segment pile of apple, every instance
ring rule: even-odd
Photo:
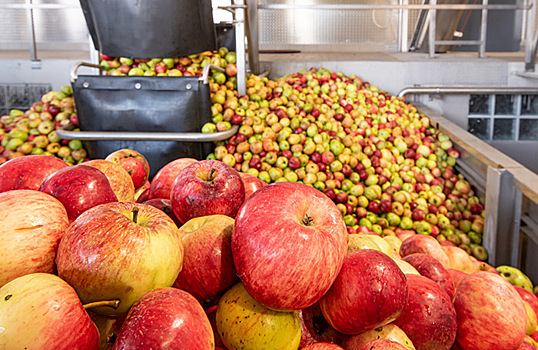
[[[227,49],[226,47],[222,47],[215,51],[206,51],[201,53],[188,56],[168,58],[160,58],[134,59],[126,57],[113,57],[102,54],[100,56],[100,65],[107,73],[107,75],[120,76],[142,76],[202,76],[204,66],[208,64],[224,68],[228,77],[235,77],[237,73],[236,60],[236,53]],[[224,84],[227,78],[222,73],[218,74],[215,71],[214,76],[217,83]]]
[[[4,215],[0,231],[0,349],[58,349],[349,349],[441,350],[456,349],[536,349],[538,301],[531,284],[519,270],[508,266],[495,268],[476,259],[459,247],[441,245],[434,237],[406,230],[382,237],[376,233],[349,233],[339,208],[327,195],[311,186],[295,182],[267,184],[220,161],[183,158],[168,163],[148,182],[149,166],[142,153],[124,148],[106,157],[71,166],[53,156],[37,155],[13,158],[0,166],[0,209]]]
[[[212,122],[203,126],[202,131],[206,133],[231,129],[231,119],[223,116],[223,106],[225,101],[233,98],[237,99],[237,76],[236,53],[222,47],[215,51],[208,51],[188,56],[169,58],[134,59],[126,57],[113,57],[101,54],[100,65],[105,71],[107,75],[116,76],[184,76],[188,77],[195,76],[202,76],[204,67],[208,64],[223,68],[224,72],[212,69],[209,80],[212,108]],[[241,122],[236,118],[235,123]]]
[[[215,151],[207,158],[220,160],[238,170],[255,176],[267,183],[287,181],[303,183],[322,191],[334,201],[342,214],[350,233],[371,231],[383,235],[395,235],[397,231],[413,229],[419,233],[431,235],[444,244],[456,245],[481,260],[487,260],[487,251],[481,246],[484,221],[484,209],[469,183],[454,167],[459,154],[449,138],[430,125],[430,120],[404,99],[389,95],[357,77],[322,69],[311,69],[273,80],[252,75],[247,79],[247,94],[239,97],[231,95],[219,103],[213,103],[212,113],[226,122],[241,125],[236,135],[216,145]],[[209,122],[201,131],[205,132],[218,130],[219,126]]]
[[[42,96],[41,101],[33,103],[30,109],[24,112],[16,109],[10,111],[9,115],[0,116],[0,165],[10,159],[26,155],[53,155],[70,164],[75,164],[86,159],[87,155],[80,140],[63,140],[57,137],[56,129],[75,130],[79,127],[71,86],[63,86],[60,91],[51,91]]]

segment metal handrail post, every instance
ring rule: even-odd
[[[37,54],[36,45],[35,30],[33,16],[32,0],[25,0],[25,5],[29,6],[26,10],[26,15],[28,28],[30,39],[30,57],[32,61],[37,61]]]
[[[409,18],[408,10],[402,8],[398,10],[398,49],[397,47],[398,52],[408,52],[408,16]],[[399,0],[399,5],[408,5],[408,0]]]
[[[249,65],[251,73],[256,74],[260,74],[259,53],[259,31],[258,8],[258,0],[246,0],[247,6],[246,14],[248,27],[247,30],[247,34],[249,38],[248,46],[249,58]]]
[[[240,96],[246,94],[246,59],[245,36],[245,16],[246,10],[242,6],[245,5],[243,0],[235,0],[233,4],[241,6],[234,12],[234,17],[236,36],[236,63],[238,71],[237,72],[237,89]]]
[[[433,8],[429,10],[429,17],[430,21],[429,28],[429,57],[434,59],[435,55],[435,48],[436,20],[436,10],[437,9]],[[432,5],[437,5],[437,0],[431,0],[430,3]]]
[[[526,24],[527,26],[526,30],[525,55],[525,72],[534,72],[535,68],[536,56],[537,52],[538,40],[538,30],[535,31],[534,26],[535,28],[536,4],[536,0],[527,0],[527,3],[530,3],[531,7],[527,12]]]
[[[479,54],[479,58],[484,58],[485,56],[486,47],[487,29],[488,10],[486,6],[481,12],[481,18],[480,37]],[[488,0],[483,0],[483,5],[487,6],[488,4]]]

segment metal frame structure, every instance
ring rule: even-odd
[[[527,76],[535,70],[536,56],[538,49],[538,32],[535,28],[536,0],[524,0],[523,4],[489,4],[488,0],[482,0],[482,4],[438,4],[436,0],[431,0],[429,4],[409,4],[407,0],[399,0],[397,4],[282,4],[260,5],[258,0],[231,0],[231,5],[221,8],[231,12],[234,16],[233,23],[236,27],[236,36],[238,60],[238,65],[246,61],[246,54],[248,50],[248,68],[237,67],[239,72],[249,70],[255,74],[260,74],[259,59],[259,27],[258,12],[265,10],[318,10],[323,11],[346,10],[398,10],[398,52],[408,52],[407,34],[408,10],[428,10],[429,57],[435,57],[435,46],[456,44],[461,45],[478,45],[478,56],[481,58],[485,57],[485,51],[488,11],[495,10],[524,10],[526,14],[525,19],[526,26],[525,59],[525,72],[519,75]],[[444,11],[447,10],[477,10],[481,12],[480,40],[457,41],[447,40],[435,41],[437,11]],[[74,8],[74,5],[44,4],[34,4],[32,0],[25,0],[25,4],[0,4],[0,8],[20,8],[27,10],[28,28],[31,38],[29,46],[31,61],[38,61],[33,16],[33,9],[57,9]],[[247,37],[248,47],[244,45]]]

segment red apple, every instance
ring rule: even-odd
[[[403,260],[411,264],[421,275],[430,279],[437,283],[448,295],[451,301],[453,299],[455,291],[454,283],[450,274],[441,264],[438,260],[427,254],[416,253],[406,256]]]
[[[531,343],[524,342],[516,349],[519,350],[536,350],[537,348],[536,346],[529,344]]]
[[[105,159],[117,164],[121,166],[128,172],[132,179],[135,189],[141,188],[149,178],[150,171],[150,167],[148,162],[146,158],[139,152],[135,150],[129,149],[122,149],[113,152],[106,157]]]
[[[218,301],[220,301],[216,298],[212,300],[212,302],[216,300],[217,304],[211,306],[205,309],[206,314],[210,322],[213,331],[215,342],[215,349],[219,349],[220,348],[225,349],[224,346],[217,329],[216,318],[216,314],[218,306]]]
[[[303,347],[300,349],[307,350],[341,350],[345,349],[336,344],[327,342],[317,342],[319,343],[314,343],[305,347]]]
[[[444,254],[448,257],[449,263],[448,268],[455,269],[469,274],[477,271],[478,265],[474,263],[469,254],[464,250],[462,248],[449,246],[442,246],[442,250],[446,253]]]
[[[455,289],[461,281],[463,279],[469,275],[466,273],[458,270],[452,269],[447,269],[447,270],[451,276],[452,279],[454,284]]]
[[[348,234],[341,213],[334,203],[326,195],[312,187],[303,184],[290,182],[279,182],[264,187],[258,190],[243,204],[236,218],[232,240],[232,253],[237,272],[247,291],[264,306],[277,310],[300,310],[312,305],[326,293],[336,278],[346,255]]]
[[[366,344],[358,350],[407,350],[407,348],[400,344],[396,342],[388,340],[382,339],[378,339],[380,340],[375,340],[370,342]],[[355,348],[350,348],[347,350],[355,350]]]
[[[415,231],[411,230],[403,230],[399,232],[398,232],[396,236],[403,242],[403,241],[412,236],[413,236],[417,235]]]
[[[446,254],[443,250],[443,248],[436,239],[431,236],[425,235],[421,235],[417,234],[412,236],[411,236],[402,241],[402,245],[400,247],[400,255],[404,257],[411,254],[418,253],[428,254],[432,256],[440,262],[444,268],[450,268],[449,260]]]
[[[401,344],[408,350],[416,350],[412,342],[402,329],[393,323],[390,324],[383,326],[351,336],[345,340],[343,344],[344,348],[348,350],[359,349],[368,343],[378,339],[382,339],[392,341]]]
[[[527,313],[523,301],[511,284],[502,277],[492,273],[479,271],[471,274],[462,280],[457,287],[454,302],[457,315],[458,329],[456,341],[463,348],[467,350],[516,349],[520,346],[526,334],[527,322]]]
[[[69,223],[67,213],[63,205],[55,198],[47,194],[33,190],[11,190],[0,194],[0,211],[2,215],[2,223],[0,227],[0,239],[2,243],[0,247],[0,287],[17,277],[36,272],[55,273],[55,258],[58,245]]]
[[[149,189],[148,198],[150,199],[157,198],[170,199],[170,193],[173,183],[179,172],[188,166],[192,164],[197,162],[197,160],[192,158],[180,158],[170,162],[161,168],[156,174],[152,181]]]
[[[365,249],[347,255],[341,270],[336,280],[329,290],[320,300],[320,306],[323,314],[329,323],[337,330],[345,334],[353,335],[391,323],[401,315],[408,301],[408,291],[406,283],[406,277],[395,262],[385,254],[373,249]]]
[[[141,187],[135,190],[134,201],[138,203],[142,203],[148,200],[149,200],[149,190],[151,185],[149,181],[145,181],[147,182]]]
[[[213,215],[190,219],[180,229],[184,250],[183,268],[173,285],[188,292],[201,301],[215,297],[233,285],[238,282],[231,251],[231,239],[235,220],[225,215]]]
[[[84,303],[100,300],[120,300],[119,308],[115,310],[108,308],[94,308],[94,312],[102,314],[115,315],[126,313],[135,301],[152,289],[171,286],[182,268],[183,248],[177,227],[167,215],[153,206],[129,202],[118,202],[100,205],[85,212],[72,223],[60,243],[56,259],[58,275],[74,287]]]
[[[47,177],[43,182],[39,190],[43,192],[51,195],[59,200],[65,206],[70,221],[74,220],[81,214],[87,210],[97,205],[112,202],[117,202],[117,198],[111,187],[110,183],[104,173],[97,169],[92,167],[81,164],[60,169]]]
[[[0,349],[41,349],[45,350],[66,349],[95,350],[99,349],[99,335],[98,330],[83,307],[74,289],[64,281],[53,274],[41,273],[33,273],[17,278],[0,288],[0,322],[2,331],[0,337]]]
[[[451,349],[456,337],[457,328],[456,313],[451,299],[445,291],[440,288],[438,284],[426,277],[417,275],[407,275],[407,284],[409,291],[409,302],[401,316],[395,322],[405,333],[411,340],[417,350],[436,350]]]
[[[247,173],[239,172],[240,177],[241,176],[245,189],[245,200],[253,193],[257,190],[267,185],[267,183],[252,175]]]
[[[535,294],[531,292],[524,288],[518,286],[514,286],[514,287],[522,299],[527,302],[536,314],[537,316],[538,314],[538,299],[535,295]]]
[[[181,222],[179,221],[173,212],[171,204],[171,201],[166,199],[154,198],[155,199],[150,199],[146,201],[142,202],[142,204],[151,205],[162,211],[168,215],[174,222],[178,228],[182,226]]]
[[[323,315],[320,308],[319,303],[315,303],[314,305],[299,311],[299,315],[301,322],[301,336],[300,349],[304,348],[305,346],[320,342],[326,342],[340,344],[347,338],[347,336],[335,330],[327,321]]]
[[[245,198],[245,192],[243,183],[238,172],[234,169],[222,162],[214,160],[203,160],[192,164],[179,172],[172,186],[170,197],[174,213],[183,224],[192,218],[217,214],[226,215],[234,218]]]
[[[134,201],[135,189],[132,179],[125,169],[119,165],[107,160],[99,159],[84,162],[84,165],[93,167],[103,172],[107,178],[118,200],[122,202]]]
[[[112,350],[147,349],[169,349],[202,350],[211,349],[215,346],[213,332],[208,317],[199,302],[191,295],[185,291],[174,288],[159,288],[151,291],[140,298],[130,309]]]
[[[1,164],[0,169],[0,192],[18,189],[24,189],[39,190],[40,185],[46,177],[60,169],[68,166],[65,162],[58,158],[53,156],[41,155],[29,155],[22,157],[18,157],[11,159],[6,162]]]

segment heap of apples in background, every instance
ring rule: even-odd
[[[225,93],[220,90],[213,95],[221,94],[221,102],[215,102],[212,107],[214,122],[204,126],[203,130],[219,130],[220,120],[241,125],[236,135],[218,145],[208,158],[220,160],[240,171],[251,174],[268,183],[286,181],[306,183],[323,192],[336,203],[343,216],[350,233],[372,231],[383,236],[394,235],[399,230],[413,229],[419,233],[431,235],[446,244],[456,245],[481,260],[487,260],[487,252],[481,247],[484,221],[483,217],[484,209],[467,180],[456,172],[454,167],[459,154],[448,137],[431,126],[429,119],[402,98],[391,96],[357,77],[322,69],[310,69],[274,80],[252,76],[247,79],[247,95],[238,97],[231,94],[224,99]]]
[[[0,209],[4,214],[0,234],[0,328],[0,348],[75,349],[134,349],[150,347],[161,349],[400,349],[537,349],[538,301],[531,282],[519,270],[508,266],[493,267],[473,257],[459,247],[443,245],[431,236],[404,229],[383,237],[375,232],[349,233],[339,208],[327,195],[312,186],[295,182],[267,184],[250,174],[239,172],[222,161],[179,158],[164,166],[149,183],[149,165],[143,154],[124,148],[104,158],[70,166],[56,157],[45,155],[19,156],[0,165]]]
[[[61,128],[67,130],[78,130],[78,121],[71,87],[65,86],[59,91],[52,91],[42,96],[41,101],[35,102],[28,111],[11,110],[9,114],[0,117],[0,164],[16,157],[27,155],[53,155],[70,164],[76,164],[88,158],[80,140],[62,140],[57,135],[56,130]]]

